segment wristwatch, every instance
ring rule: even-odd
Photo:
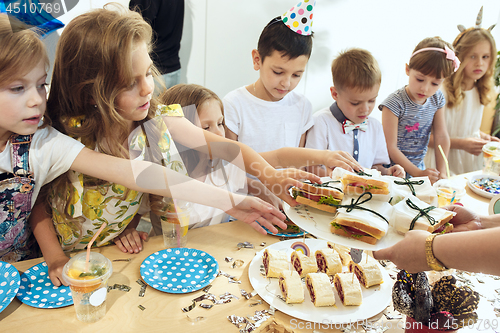
[[[427,264],[431,270],[440,271],[446,270],[447,268],[434,256],[433,249],[433,244],[434,238],[439,234],[430,234],[426,239],[425,248],[426,258]]]

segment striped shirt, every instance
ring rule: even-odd
[[[385,106],[398,117],[398,124],[397,145],[399,150],[415,165],[421,169],[425,169],[423,160],[426,153],[435,113],[445,105],[445,99],[443,93],[439,90],[432,96],[428,98],[424,104],[420,105],[412,101],[404,87],[389,95],[379,106],[380,111]]]

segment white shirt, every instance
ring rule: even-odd
[[[329,107],[316,112],[313,116],[314,126],[308,131],[305,148],[310,148],[335,151],[339,150],[347,152],[352,155],[354,154],[353,131],[345,134],[343,132],[342,125],[332,114]],[[358,161],[364,168],[372,168],[373,165],[390,163],[388,152],[382,125],[376,118],[368,117],[368,127],[366,131],[358,131],[359,156]]]
[[[298,147],[299,145],[301,136],[313,125],[312,114],[312,106],[305,96],[293,91],[289,92],[284,98],[277,102],[265,101],[254,96],[243,86],[227,94],[223,99],[225,114],[225,123],[229,130],[238,135],[238,141],[243,143],[249,146],[257,152],[262,152],[269,151],[285,147]]]
[[[51,127],[36,130],[32,140],[29,153],[29,162],[30,170],[34,175],[35,185],[31,202],[33,206],[42,186],[50,182],[62,174],[69,170],[75,159],[84,147],[83,144],[63,134]],[[9,140],[4,150],[0,154],[0,173],[12,173],[11,148],[11,144]]]

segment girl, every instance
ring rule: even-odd
[[[446,130],[443,107],[445,103],[443,94],[438,90],[444,79],[456,71],[459,65],[459,61],[452,50],[450,45],[438,37],[424,39],[418,44],[410,58],[409,64],[406,64],[406,73],[409,77],[409,84],[393,93],[378,107],[382,112],[382,123],[390,156],[392,163],[401,165],[411,177],[428,176],[432,183],[441,178],[446,178],[446,168],[444,160],[440,152],[436,150],[437,169],[426,169],[423,160],[426,152],[431,130],[434,135],[434,146],[440,145],[446,155],[449,149],[449,138]]]
[[[462,30],[453,43],[457,55],[461,62],[460,69],[444,81],[444,93],[446,97],[445,116],[447,129],[450,136],[450,151],[448,157],[451,174],[460,174],[483,169],[482,148],[488,141],[499,141],[499,139],[480,131],[483,109],[492,100],[489,96],[493,86],[494,59],[496,59],[496,48],[494,39],[489,30],[480,27],[480,20],[479,16],[475,27]],[[425,164],[431,166],[435,165],[434,158],[434,149],[430,148],[425,159]],[[433,147],[433,137],[431,136],[429,147]]]
[[[246,193],[248,185],[248,192],[279,207],[281,203],[279,199],[263,186],[260,181],[246,177],[245,173],[230,164],[209,159],[206,155],[190,150],[181,152],[182,159],[185,163],[190,176],[206,183],[228,189],[233,192],[241,189]],[[221,137],[225,137],[225,127],[222,101],[214,92],[202,86],[194,84],[179,84],[165,91],[159,98],[162,103],[167,104],[178,103],[183,106],[186,118],[196,125]],[[335,167],[339,166],[349,170],[355,169],[359,170],[360,166],[349,153],[338,151],[326,151],[302,148],[293,148],[289,147],[267,152],[260,153],[271,165],[275,166],[279,165],[283,167],[292,164],[296,167],[302,166],[312,161],[327,165],[330,172]],[[201,222],[194,224],[190,228],[216,224],[228,219],[222,211],[202,205],[195,205],[194,208],[200,217]],[[159,222],[152,224],[157,234],[160,230]]]
[[[159,106],[152,97],[154,86],[153,75],[155,71],[149,55],[152,30],[139,14],[117,7],[117,10],[99,9],[78,16],[69,23],[61,35],[57,49],[54,70],[48,104],[48,110],[56,128],[79,139],[90,148],[114,156],[152,159],[174,170],[185,173],[185,168],[172,141],[171,136],[187,147],[195,147],[208,155],[231,160],[242,155],[245,168],[258,177],[279,196],[294,205],[293,201],[286,190],[290,185],[301,184],[289,176],[319,181],[318,177],[298,170],[277,171],[256,153],[246,146],[200,130],[183,117],[180,107]],[[143,193],[121,185],[101,181],[78,172],[70,172],[51,185],[49,198],[56,232],[64,249],[82,249],[103,223],[108,223],[95,242],[98,247],[115,241],[124,252],[137,252],[141,250],[141,240],[130,221],[138,221],[137,213],[143,200]],[[51,230],[52,220],[46,216],[33,216],[36,236],[48,265],[50,277],[55,285],[59,285],[62,267],[68,259],[64,254],[55,235]],[[227,209],[227,205],[241,200],[241,196],[226,195],[225,199],[214,199],[205,193],[209,205]],[[151,202],[152,209],[160,213],[166,209],[161,198],[152,197]],[[186,185],[177,181],[171,181],[169,185],[187,193]],[[154,188],[157,178],[138,175],[138,179],[151,182]],[[273,226],[260,216],[257,220],[276,232]],[[256,229],[265,232],[254,219],[251,223]],[[280,223],[277,218],[266,215],[273,222]],[[192,197],[200,195],[192,191]],[[212,200],[222,201],[215,205]],[[240,215],[250,223],[248,217]]]

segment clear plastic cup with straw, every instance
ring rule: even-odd
[[[104,223],[99,230],[94,236],[87,246],[87,252],[80,253],[71,258],[65,265],[63,269],[63,278],[69,285],[71,290],[77,317],[81,321],[89,323],[98,321],[106,314],[107,282],[112,273],[112,264],[110,260],[101,254],[96,252],[89,252],[93,243],[106,224]]]
[[[438,207],[441,207],[458,202],[464,196],[466,192],[465,187],[466,184],[465,179],[455,178],[451,178],[450,174],[448,161],[440,144],[438,147],[443,158],[446,166],[448,179],[441,179],[433,185],[436,190],[438,199]]]
[[[164,244],[165,248],[187,247],[187,234],[190,222],[190,218],[192,211],[192,204],[186,201],[174,200],[174,209],[166,212],[160,217],[161,221]]]

